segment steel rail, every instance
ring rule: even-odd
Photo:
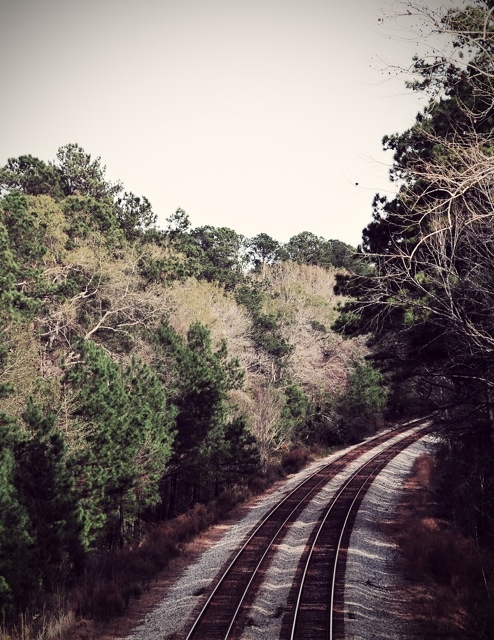
[[[307,576],[319,538],[326,524],[329,517],[338,501],[343,495],[353,481],[354,482],[363,471],[386,452],[391,454],[383,460],[380,460],[376,466],[366,475],[347,509],[346,515],[341,528],[339,537],[335,549],[332,577],[330,585],[329,620],[329,640],[333,640],[333,622],[334,598],[338,560],[342,542],[350,516],[359,497],[364,488],[370,481],[375,479],[376,471],[383,468],[386,464],[414,442],[407,444],[394,453],[393,449],[398,445],[402,445],[405,441],[414,436],[408,436],[397,442],[392,443],[382,449],[363,464],[344,482],[332,499],[330,504],[321,520],[307,556],[299,587],[295,605],[291,631],[290,640],[296,640],[297,626],[303,593],[306,584]],[[419,429],[416,433],[427,429],[427,425]],[[415,440],[421,438],[417,436]]]

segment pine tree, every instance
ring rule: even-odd
[[[354,368],[349,377],[347,388],[335,403],[335,411],[337,418],[337,430],[342,443],[354,443],[375,432],[382,419],[388,393],[385,384],[383,375],[369,362],[357,361]]]
[[[240,423],[230,422],[230,406],[227,392],[242,385],[243,375],[237,360],[228,358],[226,343],[222,342],[217,349],[213,348],[209,329],[196,321],[190,327],[185,340],[176,333],[165,319],[157,333],[157,349],[165,353],[167,366],[173,368],[175,377],[175,387],[174,402],[178,410],[176,422],[177,436],[173,465],[176,471],[167,484],[170,495],[164,499],[172,504],[167,513],[174,513],[189,507],[198,500],[207,501],[217,494],[223,482],[222,466],[234,466],[232,457],[234,451],[242,449],[241,443],[243,438],[245,445],[244,454],[253,446]],[[227,442],[228,435],[236,437],[236,442]]]
[[[135,438],[133,449],[133,486],[129,496],[129,504],[126,509],[127,514],[134,518],[150,506],[156,505],[159,500],[159,480],[164,473],[172,455],[175,435],[176,408],[169,402],[163,385],[154,371],[143,363],[133,359],[131,364],[125,371],[124,380],[130,400],[129,419],[129,430]]]
[[[84,540],[86,545],[105,541],[111,546],[123,544],[125,521],[133,521],[144,508],[157,500],[158,490],[157,477],[163,473],[172,451],[174,413],[168,406],[162,387],[155,375],[145,366],[135,362],[125,371],[100,347],[90,341],[80,340],[76,345],[81,358],[80,362],[66,372],[66,380],[72,385],[76,415],[82,423],[80,449],[73,455],[80,501],[84,515]]]
[[[8,311],[9,315],[17,319],[25,319],[38,310],[43,296],[47,290],[47,284],[44,280],[40,268],[42,258],[46,251],[43,240],[44,229],[35,213],[29,210],[28,200],[26,196],[14,192],[3,198],[0,202],[0,258],[2,259],[0,267],[0,315]]]
[[[132,484],[129,446],[131,442],[127,419],[129,400],[119,367],[101,348],[89,341],[80,340],[76,346],[81,359],[76,366],[67,370],[65,379],[73,386],[73,402],[76,408],[75,415],[80,421],[80,444],[74,455],[74,466],[80,503],[83,514],[83,541],[87,547],[100,540],[104,531],[112,544],[114,536],[120,534],[108,529],[119,517],[123,496]]]
[[[30,533],[31,524],[27,511],[21,502],[15,479],[17,466],[16,459],[16,448],[23,437],[12,420],[0,412],[0,608],[9,619],[29,605],[33,597],[39,593],[40,585],[36,572],[31,573],[31,566],[36,556],[35,542]]]
[[[17,462],[16,483],[20,498],[30,519],[30,534],[36,549],[36,557],[33,561],[30,568],[31,575],[37,575],[44,591],[51,591],[76,568],[80,568],[82,559],[81,530],[80,514],[63,436],[55,427],[55,414],[43,410],[29,398],[26,410],[23,415],[29,434],[17,448]]]
[[[9,158],[6,165],[0,169],[0,188],[9,192],[17,190],[26,195],[35,195],[45,194],[57,199],[64,197],[60,170],[51,163],[47,163],[30,155],[24,155],[17,158]]]

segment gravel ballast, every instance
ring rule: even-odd
[[[410,606],[407,583],[396,570],[399,560],[399,552],[395,541],[383,533],[383,523],[395,518],[398,504],[401,498],[403,484],[408,476],[417,457],[429,451],[434,442],[432,438],[425,438],[409,447],[386,466],[370,487],[359,510],[350,540],[347,558],[345,582],[345,640],[417,640],[424,637],[412,618],[405,615]]]

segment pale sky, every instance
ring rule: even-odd
[[[229,227],[249,238],[263,232],[282,242],[303,231],[357,245],[372,214],[371,204],[374,194],[392,189],[387,177],[392,154],[382,152],[382,136],[409,128],[425,101],[405,88],[403,79],[385,71],[386,65],[408,66],[417,47],[416,37],[385,17],[401,6],[398,0],[15,0],[2,0],[0,8],[0,74],[3,90],[0,124],[0,166],[9,158],[28,153],[46,161],[55,159],[58,147],[75,141],[94,157],[100,156],[111,180],[121,180],[127,190],[150,199],[161,227],[179,206],[187,211],[193,227],[207,225]]]

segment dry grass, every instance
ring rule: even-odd
[[[404,514],[398,540],[404,561],[405,576],[410,580],[415,599],[420,599],[420,621],[429,625],[431,633],[450,638],[464,636],[465,632],[469,637],[484,638],[491,637],[482,634],[481,627],[485,626],[478,616],[490,617],[485,610],[482,614],[481,600],[489,608],[485,586],[485,557],[482,557],[474,540],[466,537],[449,522],[437,517],[437,507],[433,490],[435,463],[432,457],[424,455],[417,459],[412,477],[408,484],[413,491],[407,491],[407,501],[403,504]]]
[[[74,612],[70,610],[65,602],[62,602],[62,598],[57,598],[50,608],[40,612],[35,616],[25,614],[20,616],[17,625],[8,627],[4,623],[0,625],[0,640],[86,640],[86,638],[80,638],[76,635],[70,634],[70,630],[76,628],[76,622]]]
[[[174,519],[153,527],[139,544],[119,551],[92,555],[87,564],[85,572],[75,588],[68,593],[65,603],[54,600],[44,613],[31,616],[23,615],[14,627],[0,626],[0,640],[93,640],[95,623],[106,622],[123,614],[127,609],[131,600],[138,598],[146,591],[154,578],[167,567],[171,559],[177,556],[182,545],[206,529],[234,504],[242,499],[241,491],[234,495],[224,496],[209,507],[198,504],[192,509]]]
[[[283,454],[281,463],[283,470],[287,473],[295,473],[299,471],[306,465],[310,458],[310,453],[308,449],[299,447],[288,451]]]
[[[152,526],[140,542],[123,550],[94,554],[87,563],[85,572],[74,588],[62,596],[55,598],[42,614],[22,616],[15,628],[8,628],[0,623],[0,640],[97,640],[99,628],[125,614],[131,602],[140,599],[152,586],[157,577],[166,573],[186,544],[204,532],[213,524],[222,521],[237,506],[268,489],[272,484],[286,475],[303,467],[310,459],[310,452],[303,448],[284,453],[279,465],[273,465],[263,474],[255,477],[249,487],[237,487],[223,493],[209,505],[198,504],[188,511],[171,520]]]

